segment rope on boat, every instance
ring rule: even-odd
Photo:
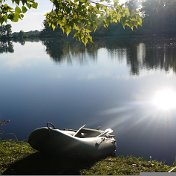
[[[176,169],[176,166],[174,167],[167,172],[171,172]]]

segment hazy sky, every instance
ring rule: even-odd
[[[24,20],[20,20],[16,23],[11,23],[13,32],[17,32],[21,30],[25,31],[36,30],[41,30],[43,27],[43,21],[45,18],[45,16],[44,15],[52,9],[52,5],[50,1],[48,0],[42,0],[44,1],[40,0],[40,3],[38,0],[38,8],[36,9],[29,10],[25,15],[23,19]]]
[[[50,1],[48,0],[41,0],[36,2],[38,2],[38,8],[36,9],[29,10],[25,15],[23,19],[24,20],[20,20],[16,23],[11,23],[12,27],[12,31],[15,32],[19,32],[21,30],[25,31],[36,30],[41,30],[43,27],[43,21],[45,18],[45,16],[44,15],[52,9],[52,5]],[[120,0],[120,2],[124,2],[126,0]]]

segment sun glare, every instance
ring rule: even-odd
[[[176,92],[171,89],[162,89],[164,90],[157,91],[153,97],[152,102],[152,103],[156,108],[160,110],[169,111],[175,109],[176,109]]]

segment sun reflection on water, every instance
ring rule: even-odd
[[[167,130],[172,130],[173,125],[176,124],[175,114],[176,108],[176,90],[175,90],[171,87],[163,87],[161,88],[148,90],[140,92],[138,92],[135,97],[134,95],[133,101],[129,101],[113,107],[101,111],[99,115],[104,123],[102,126],[105,128],[110,126],[113,129],[117,129],[122,132],[122,131],[126,133],[131,130],[140,129],[142,128],[142,132],[139,132],[142,134],[146,132],[146,131],[155,133],[157,134],[162,132],[162,130],[169,131]],[[95,123],[99,124],[100,123],[100,119],[98,117],[97,120],[96,120],[91,123]]]
[[[176,109],[176,92],[174,90],[167,88],[168,89],[163,89],[156,92],[153,97],[151,101],[151,104],[159,110],[164,111],[170,111]]]

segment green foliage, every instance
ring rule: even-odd
[[[59,26],[62,30],[67,36],[73,31],[74,33],[74,37],[86,45],[88,42],[92,42],[91,32],[95,31],[100,26],[108,27],[112,23],[121,23],[125,29],[126,25],[132,29],[142,25],[142,20],[138,11],[134,10],[135,11],[130,11],[127,6],[119,4],[118,0],[111,1],[107,0],[102,0],[98,1],[90,0],[49,0],[53,3],[53,7],[52,11],[46,14],[46,20],[48,24],[53,30]],[[7,0],[0,0],[0,25],[10,20],[16,23],[18,20],[23,18],[26,11],[32,8],[37,8],[38,3],[33,0],[10,0],[14,5],[13,7],[7,4]]]
[[[46,19],[49,25],[49,26],[53,28],[53,30],[59,26],[62,30],[62,31],[68,35],[73,31],[74,31],[74,37],[80,41],[82,41],[85,46],[88,42],[92,42],[92,38],[91,33],[92,31],[96,31],[97,28],[103,25],[103,26],[107,28],[111,23],[122,23],[124,27],[128,26],[132,29],[141,25],[142,25],[142,20],[139,14],[140,13],[136,11],[131,13],[128,8],[123,5],[120,5],[118,1],[116,0],[110,3],[110,1],[108,0],[95,1],[85,0],[73,0],[75,1],[67,0],[64,1],[60,0],[51,0],[54,6],[52,11],[51,12],[46,14]]]
[[[10,0],[13,5],[13,6],[8,4],[7,0],[0,0],[0,23],[1,25],[5,23],[9,20],[13,22],[17,22],[18,20],[23,18],[24,17],[24,13],[26,13],[26,11],[32,8],[37,8],[38,4],[34,1],[36,0]]]
[[[138,0],[129,0],[126,4],[130,12],[131,11],[135,11],[135,9],[139,9],[140,7],[140,13],[143,17],[143,22],[142,27],[138,27],[138,28],[133,30],[133,31],[129,30],[128,28],[124,30],[122,29],[121,24],[113,24],[109,25],[108,29],[106,30],[102,28],[101,27],[99,31],[98,29],[94,35],[108,36],[127,35],[145,35],[150,36],[154,34],[154,35],[158,35],[162,36],[162,35],[175,37],[176,33],[176,5],[176,1],[174,0],[145,0],[142,1]]]

